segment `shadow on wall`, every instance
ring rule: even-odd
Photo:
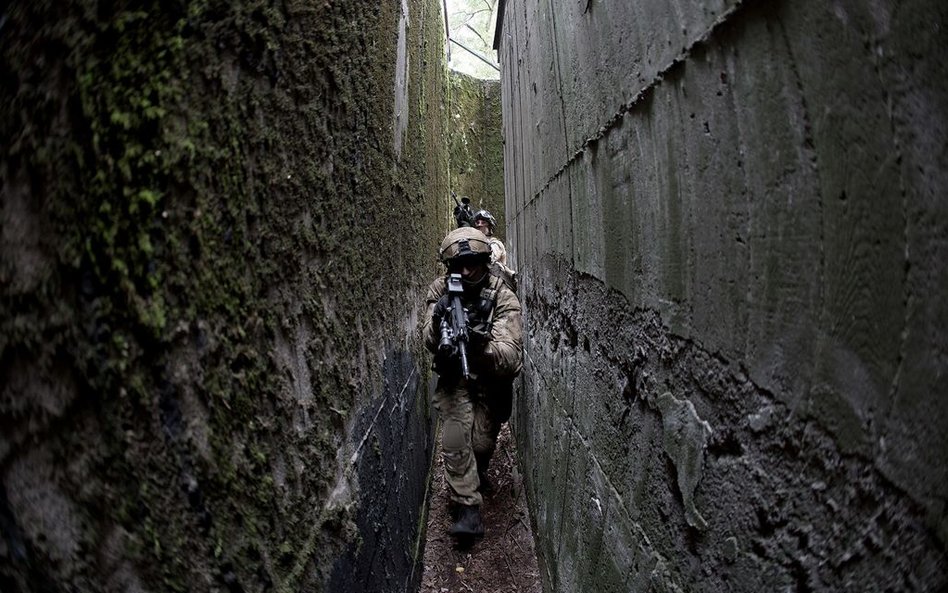
[[[335,563],[328,591],[416,591],[421,578],[420,560],[424,542],[424,514],[419,515],[415,509],[425,509],[429,480],[419,480],[417,476],[427,476],[432,468],[434,417],[430,415],[419,372],[412,354],[407,352],[390,352],[386,357],[384,376],[385,390],[372,406],[365,409],[352,434],[363,436],[352,456],[360,491],[356,524],[361,535]],[[410,551],[406,552],[405,543],[411,543]],[[370,555],[361,550],[373,550]]]

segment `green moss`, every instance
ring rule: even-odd
[[[449,107],[451,128],[450,157],[450,181],[452,189],[460,196],[469,196],[476,207],[489,209],[498,221],[495,233],[503,239],[505,232],[502,126],[499,83],[477,79],[452,71],[450,78]]]
[[[268,568],[260,558],[289,547],[296,556],[291,567],[274,568],[273,582],[293,582],[295,565],[327,567],[356,538],[351,506],[320,516],[336,476],[336,456],[345,428],[382,384],[380,368],[361,369],[359,360],[377,361],[386,347],[407,341],[404,322],[436,268],[433,252],[447,215],[446,125],[441,107],[446,81],[435,2],[412,1],[411,42],[411,105],[416,107],[401,160],[395,158],[390,135],[395,7],[352,2],[313,5],[208,2],[175,8],[148,2],[136,11],[116,11],[88,1],[53,10],[39,4],[16,6],[4,28],[3,71],[18,81],[3,88],[4,182],[23,179],[43,207],[35,216],[45,231],[39,251],[52,262],[36,288],[21,294],[4,285],[0,345],[4,372],[26,359],[43,375],[57,356],[75,377],[81,396],[66,415],[90,415],[100,428],[94,438],[48,428],[47,411],[0,409],[6,419],[37,427],[29,438],[74,444],[71,455],[88,456],[105,493],[88,514],[131,533],[128,554],[146,587],[178,590],[195,574],[213,574],[230,564],[247,590]],[[282,339],[295,345],[296,331],[305,324],[310,340],[301,346],[311,379],[310,425],[299,435],[295,423],[301,407],[291,394],[290,372],[275,354]],[[74,566],[49,569],[96,574],[96,547],[108,534],[91,531]],[[306,466],[300,474],[290,470],[286,492],[275,487],[273,464],[290,450]],[[396,214],[410,212],[400,230],[418,242],[391,241]],[[39,57],[47,67],[42,78],[34,74]],[[79,490],[79,484],[62,483],[64,493]],[[333,530],[311,529],[326,522]]]

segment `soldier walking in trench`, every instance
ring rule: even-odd
[[[452,503],[456,505],[456,520],[449,532],[460,539],[483,536],[484,530],[480,509],[483,500],[482,492],[489,488],[487,469],[494,450],[501,424],[509,419],[512,405],[512,382],[522,368],[522,326],[520,301],[499,273],[492,273],[490,244],[484,234],[472,227],[461,227],[450,232],[442,242],[438,255],[449,273],[432,281],[426,296],[427,311],[422,328],[426,346],[434,355],[434,368],[439,375],[433,402],[442,419],[442,446],[444,465]]]
[[[485,209],[482,209],[473,214],[473,226],[482,232],[488,239],[488,243],[491,249],[491,268],[493,272],[500,273],[501,277],[507,282],[509,287],[515,292],[517,291],[517,272],[507,265],[507,253],[503,242],[498,238],[494,236],[494,231],[496,224],[496,220],[490,212]]]
[[[491,248],[491,261],[507,266],[507,256],[506,249],[502,241],[498,238],[494,237],[493,232],[496,225],[496,220],[490,212],[484,208],[476,212],[473,216],[473,226],[479,230],[488,237],[488,242]]]

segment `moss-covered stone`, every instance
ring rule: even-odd
[[[488,209],[498,221],[494,234],[503,240],[505,236],[505,214],[503,164],[503,144],[501,126],[500,82],[478,79],[453,71],[450,75],[450,98],[449,102],[450,118],[450,187],[459,196],[468,196],[472,201],[472,207]]]
[[[247,1],[138,4],[136,10],[86,1],[61,7],[29,2],[7,8],[0,45],[0,139],[5,149],[0,165],[3,200],[0,323],[2,527],[6,545],[0,553],[2,590],[36,590],[57,582],[98,590],[322,589],[337,555],[359,539],[356,518],[363,504],[357,488],[344,505],[328,504],[350,459],[339,454],[357,442],[356,422],[386,390],[383,360],[394,352],[409,353],[402,366],[417,377],[411,397],[423,401],[427,373],[412,327],[425,286],[435,271],[434,251],[447,216],[446,86],[439,2],[411,0],[409,37],[411,117],[400,156],[393,149],[396,5]],[[400,422],[428,422],[425,406]],[[424,502],[419,498],[408,511],[413,526]],[[413,546],[418,534],[406,533],[402,547]],[[413,455],[430,460],[424,441]]]

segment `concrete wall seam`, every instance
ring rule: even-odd
[[[523,206],[525,208],[542,194],[554,180],[562,175],[578,160],[583,156],[589,146],[599,142],[609,130],[616,126],[628,112],[634,111],[649,95],[657,85],[661,84],[675,69],[683,66],[694,50],[711,42],[716,31],[725,26],[744,9],[749,5],[764,0],[737,0],[714,21],[702,34],[697,37],[665,66],[659,69],[653,78],[630,98],[620,105],[619,109],[606,119],[596,132],[583,140],[580,147],[575,150],[564,164],[546,181],[542,187],[538,188]],[[553,0],[550,7],[552,13],[554,7]]]

